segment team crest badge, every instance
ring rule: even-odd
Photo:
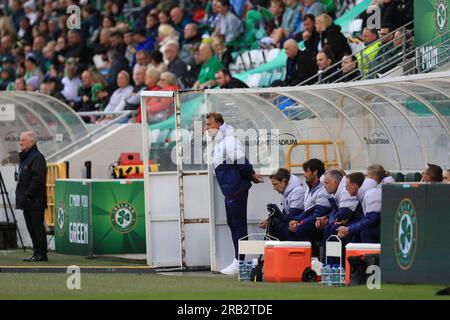
[[[135,227],[137,222],[137,213],[135,208],[129,203],[125,202],[122,202],[115,205],[112,209],[110,215],[110,220],[112,225],[115,230],[121,233],[128,233],[132,231]]]
[[[394,244],[396,260],[400,268],[407,271],[413,263],[415,258],[417,245],[417,237],[418,233],[417,226],[417,218],[415,208],[413,202],[409,199],[406,198],[401,201],[399,205],[395,216],[394,233]]]

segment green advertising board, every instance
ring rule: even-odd
[[[143,180],[108,180],[104,181],[92,180],[57,180],[55,188],[55,209],[54,213],[55,229],[55,248],[58,253],[63,253],[79,255],[106,254],[123,254],[146,253],[146,247],[144,197],[144,191]]]
[[[449,36],[447,32],[450,30],[449,17],[449,6],[450,0],[414,0],[414,43],[416,48],[419,48],[417,54],[419,61],[419,68],[422,70],[429,70],[439,66],[443,62],[447,60],[450,43],[448,42]]]
[[[81,255],[92,255],[91,238],[92,231],[90,217],[90,188],[89,183],[78,181],[65,181],[57,180],[55,187],[55,200],[54,213],[55,229],[54,233],[55,237],[55,247],[57,252],[63,252],[68,254]]]
[[[91,182],[92,206],[93,244],[93,251],[97,254],[143,253],[146,253],[146,248],[144,196],[144,188],[143,181],[129,181],[97,182]]]
[[[415,46],[418,47],[426,43],[444,33],[450,29],[450,24],[448,23],[449,13],[449,4],[450,0],[414,0],[414,36]]]
[[[383,186],[382,197],[381,242],[381,259],[382,281],[390,283],[444,284],[450,283],[450,208],[448,204],[448,196],[450,192],[450,184],[393,184]]]

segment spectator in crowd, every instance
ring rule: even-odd
[[[166,71],[167,70],[167,66],[165,65],[162,52],[159,50],[156,49],[150,53],[149,58],[149,63],[148,68],[154,68],[161,72],[161,73]]]
[[[184,62],[191,67],[195,65],[194,55],[200,45],[201,41],[202,40],[198,30],[198,25],[195,23],[191,23],[185,26],[184,33],[184,39],[181,50],[180,55],[180,59]]]
[[[398,58],[401,53],[401,47],[396,47],[393,42],[394,38],[394,34],[393,33],[394,29],[392,24],[386,24],[381,26],[379,33],[380,41],[381,44],[378,52],[375,58],[369,64],[369,74],[373,74],[376,70],[376,73],[383,74],[387,72],[396,66],[400,61]]]
[[[147,105],[147,118],[150,123],[160,122],[165,120],[174,113],[173,99],[165,97],[155,97],[147,100],[146,107]],[[176,91],[181,88],[177,85],[177,79],[175,75],[169,72],[162,72],[160,78],[159,84],[162,91]]]
[[[26,45],[30,45],[32,43],[33,39],[32,32],[32,28],[30,24],[29,18],[23,15],[20,19],[20,28],[17,33],[19,39],[22,43]]]
[[[161,24],[158,29],[158,40],[159,50],[163,53],[165,49],[166,44],[170,42],[176,41],[178,42],[179,40],[178,35],[174,28],[174,27],[169,24]]]
[[[165,24],[170,24],[171,22],[170,17],[170,13],[165,11],[161,11],[158,13],[158,17],[159,23],[160,25]]]
[[[161,74],[158,70],[154,69],[146,69],[145,83],[147,87],[146,91],[157,91],[161,90],[161,87],[157,84],[159,84]],[[141,123],[142,117],[141,112],[141,108],[138,108],[138,114],[136,117],[136,123]]]
[[[141,0],[140,3],[140,10],[136,19],[134,27],[135,29],[139,29],[145,27],[146,23],[146,18],[152,9],[156,8],[157,1],[153,0]]]
[[[92,54],[83,41],[81,32],[77,30],[70,30],[68,34],[68,41],[67,50],[65,54],[65,58],[72,58],[70,57],[76,58],[79,63],[81,68],[85,69],[87,65],[91,60]]]
[[[15,29],[18,30],[21,28],[20,22],[22,17],[26,16],[25,15],[25,12],[20,0],[12,0],[11,5],[11,12],[12,10],[11,16]]]
[[[37,66],[39,66],[41,70],[41,71],[45,71],[43,51],[43,49],[45,46],[45,41],[43,37],[41,36],[36,36],[33,41],[32,52],[36,58]]]
[[[428,163],[426,168],[424,170],[423,169],[421,182],[434,183],[443,181],[443,171],[441,167],[435,164],[432,164]]]
[[[126,50],[126,46],[124,43],[123,38],[123,34],[121,31],[117,30],[113,31],[112,31],[110,35],[110,46],[109,50],[114,50],[118,51],[121,55],[124,55]]]
[[[333,64],[341,60],[345,53],[351,52],[351,49],[345,36],[341,32],[340,26],[334,24],[330,16],[326,14],[323,14],[316,17],[315,24],[317,32],[319,32],[320,36],[320,40],[318,46],[318,51],[324,49],[327,45],[333,54],[334,59]]]
[[[167,70],[171,73],[176,74],[174,75],[178,78],[184,78],[187,72],[187,65],[179,58],[178,54],[179,50],[179,46],[178,42],[171,42],[167,44],[164,54],[165,58],[167,61]]]
[[[323,5],[320,1],[316,0],[305,0],[303,1],[304,3],[303,14],[311,14],[316,17],[318,17],[323,14],[325,14],[327,13],[324,6]]]
[[[259,227],[265,229],[268,227],[269,219],[271,219],[270,223],[274,224],[273,227],[268,230],[269,234],[277,238],[282,241],[294,240],[293,236],[288,230],[289,222],[304,211],[305,187],[298,177],[290,173],[289,169],[280,168],[269,177],[271,181],[273,189],[282,195],[283,199],[282,203],[283,205],[283,209],[279,217],[273,216],[273,218],[265,219],[259,223]]]
[[[129,66],[127,61],[123,54],[115,50],[110,50],[107,54],[108,58],[108,62],[109,72],[107,76],[107,80],[108,84],[115,88],[117,83],[117,79],[119,72],[123,70],[127,71],[127,72],[129,76]]]
[[[299,42],[304,40],[304,45],[306,49],[310,51],[312,56],[316,56],[318,52],[318,47],[320,40],[320,36],[316,29],[315,24],[315,17],[310,14],[305,14],[303,18],[303,32],[294,35],[294,39]]]
[[[280,47],[282,40],[293,34],[295,30],[295,26],[296,18],[294,10],[289,7],[287,7],[283,0],[271,0],[270,11],[274,17],[274,29],[270,35],[271,36],[262,39],[262,43],[274,47]]]
[[[349,82],[355,80],[359,80],[361,77],[360,71],[358,69],[358,64],[357,59],[354,55],[348,54],[350,55],[344,55],[342,59],[341,67],[341,71],[337,79],[340,82]]]
[[[153,42],[151,37],[147,37],[147,33],[144,27],[133,31],[133,39],[135,44],[136,44],[135,48],[136,52],[138,52],[142,50],[146,51],[149,53],[153,51],[155,47],[155,43]]]
[[[31,52],[26,56],[25,66],[26,68],[25,80],[28,80],[33,77],[36,77],[38,82],[36,87],[39,87],[43,79],[43,74],[41,70],[38,66],[38,61],[35,54]]]
[[[37,19],[36,9],[36,5],[34,1],[32,0],[26,1],[23,5],[25,13],[25,14],[29,19],[31,25],[33,26],[35,23]]]
[[[248,86],[242,81],[236,78],[232,77],[228,69],[221,69],[215,74],[215,78],[217,83],[220,87],[222,89],[243,88],[248,88]]]
[[[193,85],[193,89],[203,89],[209,87],[214,87],[216,84],[215,77],[215,73],[224,67],[222,63],[218,60],[217,56],[213,54],[213,51],[210,45],[206,43],[202,43],[199,48],[198,58],[202,65],[197,80]]]
[[[306,182],[305,190],[304,211],[289,222],[289,231],[293,233],[293,235],[297,241],[308,241],[312,242],[316,240],[323,240],[323,231],[315,227],[317,218],[328,215],[331,210],[331,206],[328,199],[330,197],[325,189],[323,184],[320,180],[321,176],[325,173],[325,168],[324,164],[320,159],[312,158],[303,164],[304,175]]]
[[[232,62],[233,60],[231,52],[231,49],[225,45],[225,37],[222,35],[216,35],[212,37],[212,45],[211,43],[214,52],[217,56],[220,61],[221,61],[225,68],[229,68],[229,66]]]
[[[379,6],[381,13],[381,23],[384,24],[388,23],[393,25],[395,29],[400,27],[404,25],[408,22],[413,20],[413,0],[382,0]]]
[[[147,34],[147,38],[151,38],[153,42],[156,42],[157,37],[158,33],[159,24],[159,20],[156,14],[148,14],[146,18],[146,23],[145,27]]]
[[[183,41],[184,31],[185,26],[190,23],[192,22],[190,18],[186,16],[184,12],[180,7],[176,6],[176,7],[172,8],[170,12],[171,21],[176,31],[181,42]]]
[[[145,79],[147,68],[143,66],[139,66],[134,70],[133,75],[134,86],[133,90],[128,97],[122,100],[116,108],[116,111],[129,110],[137,110],[140,104],[140,92],[146,89]]]
[[[72,107],[73,107],[75,103],[80,101],[81,98],[78,95],[78,89],[82,84],[80,79],[76,73],[76,60],[73,58],[69,58],[65,63],[65,75],[61,81],[63,87],[62,94]]]
[[[82,84],[78,90],[78,96],[81,98],[79,102],[75,103],[74,107],[73,107],[75,111],[85,112],[94,111],[94,103],[92,100],[92,88],[94,84],[94,79],[92,70],[86,69],[81,75],[81,80]]]
[[[11,35],[6,35],[1,38],[0,51],[0,56],[9,56],[12,54],[13,44],[12,38]]]
[[[358,53],[357,57],[358,61],[358,65],[363,78],[365,79],[370,76],[371,79],[374,75],[369,75],[369,68],[370,63],[375,59],[378,53],[381,43],[378,38],[377,30],[366,27],[363,31],[362,36],[364,42],[365,48]]]
[[[243,32],[243,26],[242,22],[230,9],[230,0],[215,0],[216,2],[218,13],[218,18],[216,27],[213,33],[213,35],[219,34],[225,37],[225,42],[231,42],[236,41]]]
[[[94,110],[100,111],[104,111],[104,110],[108,104],[111,96],[111,94],[107,87],[102,83],[98,82],[93,85],[92,90],[92,94],[91,98],[94,104]]]
[[[293,34],[299,34],[303,32],[304,31],[303,18],[304,14],[303,13],[304,6],[303,8],[303,1],[295,0],[285,0],[286,7],[287,7],[293,10],[294,14],[294,18],[295,22],[294,27]]]
[[[133,52],[137,52],[135,50],[135,45],[133,41],[133,39],[132,30],[128,29],[124,32],[124,45],[126,46],[125,51],[125,56],[131,66],[132,66],[133,60]]]
[[[119,72],[117,79],[117,88],[112,95],[107,106],[105,108],[104,112],[114,112],[123,111],[116,109],[120,106],[124,106],[124,102],[131,94],[133,90],[133,86],[130,84],[131,82],[130,76],[128,72],[124,70]],[[114,117],[111,115],[107,115],[96,121],[99,123],[103,123],[108,122]]]
[[[0,91],[4,90],[8,90],[7,89],[9,85],[14,83],[15,76],[14,75],[14,68],[12,67],[7,67],[5,68],[1,68],[0,83]]]
[[[320,50],[317,55],[316,58],[318,69],[317,77],[315,78],[315,82],[321,84],[332,83],[339,78],[339,70],[338,66],[332,66],[333,59],[329,50]]]
[[[55,77],[46,77],[48,78],[44,79],[44,83],[46,84],[46,94],[47,94],[63,102],[66,102],[64,97],[61,93],[59,85],[59,80]]]
[[[12,90],[17,91],[26,91],[26,82],[24,77],[20,77],[16,79],[14,83],[14,87],[11,88]]]
[[[143,50],[141,50],[136,53],[136,63],[134,66],[133,72],[137,67],[146,67],[149,65],[150,61],[150,55],[147,51]]]
[[[444,171],[443,174],[443,182],[446,183],[450,183],[450,169],[448,169]]]
[[[300,51],[298,47],[298,43],[293,39],[288,39],[284,44],[284,48],[286,52],[287,59],[286,64],[286,76],[282,84],[282,85],[287,86],[294,86],[299,84],[311,77],[317,72],[317,65],[313,62],[313,58],[308,50]],[[274,86],[278,86],[275,83]],[[309,84],[313,82],[307,83]]]

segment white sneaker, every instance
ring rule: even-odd
[[[238,274],[239,270],[239,259],[238,261],[235,257],[233,261],[230,265],[223,269],[221,271],[222,274],[230,275],[234,275]]]

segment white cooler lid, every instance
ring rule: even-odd
[[[265,243],[265,247],[285,247],[304,248],[311,248],[311,243],[307,241],[266,241]]]
[[[346,250],[381,250],[381,244],[379,243],[350,243],[346,245]]]

